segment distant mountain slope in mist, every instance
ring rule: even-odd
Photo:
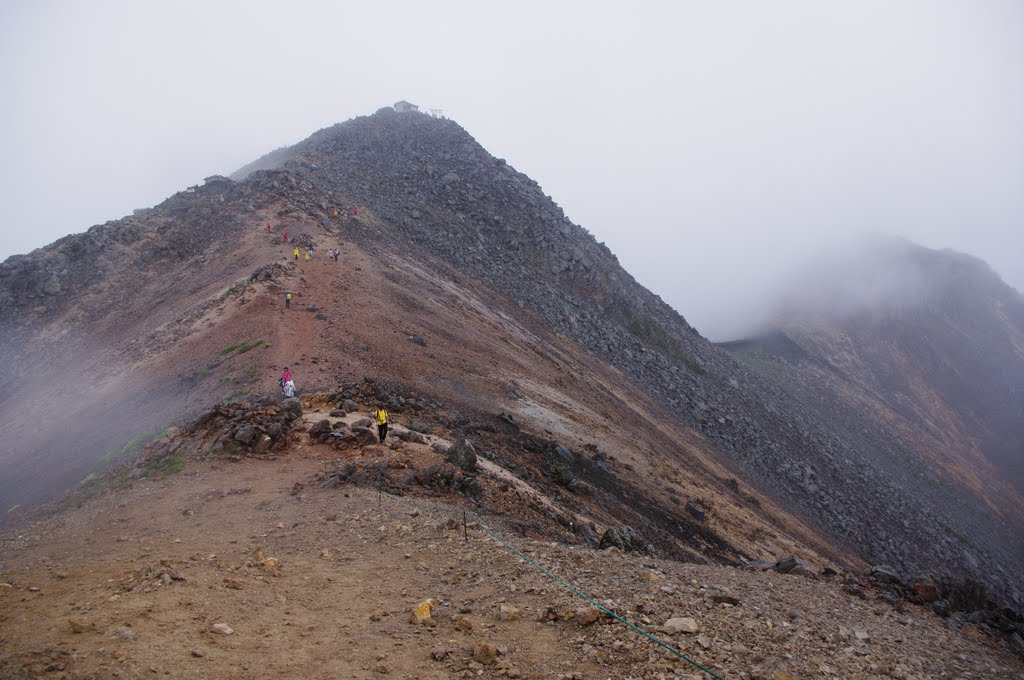
[[[923,451],[943,451],[943,458],[990,471],[994,480],[1007,480],[1024,492],[1024,297],[1001,280],[988,265],[974,257],[947,250],[937,251],[906,243],[888,243],[841,266],[831,266],[832,275],[804,288],[790,299],[776,321],[780,333],[803,353],[809,366],[824,370],[888,409],[915,435],[917,448]],[[764,347],[769,354],[778,354],[777,349]]]
[[[271,391],[280,366],[301,364],[306,388],[329,390],[357,376],[397,381],[446,404],[512,415],[536,433],[593,446],[629,461],[627,498],[673,543],[684,544],[688,521],[676,483],[703,490],[722,507],[754,515],[811,544],[819,530],[830,536],[821,553],[890,563],[907,572],[975,578],[1019,601],[1024,552],[1019,543],[1003,542],[1008,514],[950,501],[942,476],[919,477],[922,466],[892,467],[917,451],[895,428],[875,428],[877,414],[862,408],[834,417],[850,400],[809,397],[800,372],[786,363],[778,375],[751,369],[700,336],[679,313],[634,280],[605,245],[570,220],[533,180],[492,156],[455,122],[387,109],[318,131],[302,143],[274,152],[229,178],[210,178],[204,186],[120,221],[103,225],[0,265],[0,360],[17,366],[22,381],[0,401],[0,435],[13,444],[4,493],[25,500],[42,493],[47,472],[71,484],[104,452],[141,430],[156,429],[213,401]],[[754,508],[743,487],[752,486],[808,525]],[[753,555],[764,540],[736,525],[732,541]],[[321,251],[337,245],[345,254],[341,269],[324,270]],[[319,259],[307,264],[290,253],[294,243],[316,246]],[[301,295],[286,315],[280,301],[285,289]],[[244,356],[229,348],[261,341]],[[956,536],[972,536],[969,549]]]
[[[854,430],[865,425],[877,436],[890,436],[901,443],[899,458],[875,459],[873,464],[901,476],[911,474],[948,495],[953,505],[988,508],[1005,522],[1005,542],[1019,542],[1024,486],[1024,298],[977,258],[948,250],[938,251],[903,242],[884,242],[846,259],[825,262],[808,277],[782,308],[770,333],[723,345],[759,373],[781,385],[809,413],[831,418],[853,438],[860,436]],[[978,550],[983,541],[949,528],[953,537],[969,550]]]

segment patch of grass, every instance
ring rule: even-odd
[[[264,340],[258,340],[253,342],[241,345],[238,350],[237,354],[243,354],[248,352],[264,344]]]
[[[204,368],[197,372],[195,380],[196,382],[200,382],[206,378],[210,373],[210,369]]]
[[[258,340],[247,342],[244,341],[231,344],[226,346],[219,351],[219,356],[224,356],[237,351],[238,355],[246,353],[260,346],[265,344],[263,340]]]
[[[157,431],[149,432],[138,435],[117,449],[109,451],[102,456],[98,461],[98,465],[104,466],[129,455],[135,452],[147,444],[161,437],[166,433],[168,428],[164,428]]]
[[[167,478],[184,470],[186,463],[184,458],[179,455],[172,455],[160,459],[153,462],[149,467],[152,477],[154,473],[161,478]]]

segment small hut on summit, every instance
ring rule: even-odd
[[[394,110],[399,113],[408,112],[418,112],[420,108],[416,105],[404,100],[394,103]]]

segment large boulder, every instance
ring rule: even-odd
[[[326,442],[330,438],[333,428],[329,420],[323,419],[310,427],[309,432],[310,438],[315,441],[322,443]]]
[[[631,527],[625,526],[620,527],[609,527],[602,536],[599,545],[599,549],[603,549],[614,547],[626,552],[636,551],[637,552],[649,552],[650,547],[645,543],[636,530]]]
[[[404,430],[399,433],[399,437],[402,441],[423,444],[425,444],[427,440],[422,434],[412,430]]]
[[[303,409],[300,399],[293,397],[282,400],[280,407],[282,416],[285,420],[290,421],[301,417],[303,413]]]
[[[458,468],[468,471],[475,471],[477,468],[477,455],[471,442],[467,439],[463,438],[447,449],[444,454],[446,459]]]
[[[374,431],[366,427],[357,427],[353,426],[349,431],[352,438],[351,443],[360,447],[374,444],[378,442],[376,434]]]
[[[252,443],[257,434],[255,427],[248,423],[237,430],[234,435],[234,439],[241,444],[248,445]]]
[[[408,427],[410,430],[424,434],[430,434],[430,426],[426,422],[419,420],[413,419],[408,422]]]

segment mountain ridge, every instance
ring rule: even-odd
[[[786,390],[707,342],[682,317],[623,270],[609,249],[568,219],[535,182],[491,156],[457,124],[419,114],[384,111],[316,132],[306,141],[239,171],[240,181],[214,177],[192,192],[180,192],[155,208],[59,242],[35,255],[8,259],[0,268],[0,320],[5,327],[2,358],[37,367],[53,346],[68,354],[84,354],[84,342],[39,334],[37,329],[88,323],[110,337],[142,320],[138,311],[163,294],[162,325],[147,328],[141,350],[122,338],[119,354],[143,365],[156,361],[169,382],[187,386],[200,371],[181,371],[187,352],[174,346],[190,336],[217,333],[215,314],[238,315],[242,303],[270,307],[286,286],[303,286],[302,265],[283,256],[287,274],[241,285],[241,296],[223,293],[226,286],[283,257],[276,230],[285,227],[300,245],[338,241],[346,252],[360,251],[363,266],[415,262],[424,275],[396,267],[394,279],[410,283],[389,292],[406,313],[425,308],[415,293],[430,279],[432,294],[457,301],[453,289],[493,290],[493,302],[505,317],[524,327],[548,328],[553,338],[612,368],[667,412],[700,443],[773,498],[782,499],[813,526],[831,535],[839,551],[849,551],[911,571],[970,575],[1019,602],[1021,585],[1000,566],[1023,564],[1020,553],[993,540],[966,556],[951,534],[997,536],[998,522],[949,508],[942,491],[882,469],[855,469],[863,449],[874,451],[876,460],[897,459],[906,446],[892,431],[859,434],[860,415],[842,428],[828,422],[827,414],[811,419],[793,406]],[[117,265],[129,261],[152,273],[144,286],[123,278],[127,309],[103,316],[104,300],[73,304],[64,290],[91,290],[102,278],[89,258],[113,278]],[[15,411],[13,399],[29,399],[24,387],[0,403],[6,420]],[[182,415],[198,410],[172,395],[168,408]],[[458,336],[434,325],[439,342],[457,344]],[[543,361],[552,361],[547,339],[533,351]],[[103,371],[101,363],[75,375],[83,381]],[[902,526],[900,517],[927,517],[920,526]],[[509,408],[517,401],[491,394],[494,405]],[[267,219],[275,223],[275,233],[267,238],[260,230]],[[270,380],[261,377],[252,384],[270,391]],[[904,482],[921,487],[908,499]],[[275,340],[270,355],[285,358]],[[554,370],[571,363],[553,360]],[[555,380],[569,386],[572,375]]]

